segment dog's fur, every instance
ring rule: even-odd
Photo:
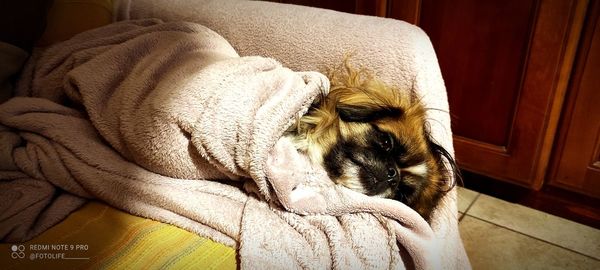
[[[330,178],[338,184],[368,195],[394,198],[410,206],[427,219],[443,194],[455,186],[450,171],[456,172],[456,166],[450,154],[443,148],[431,139],[426,126],[425,115],[426,110],[415,96],[388,86],[380,82],[363,69],[355,70],[346,61],[343,66],[329,73],[331,88],[328,95],[320,98],[286,135],[292,138],[298,150],[305,152],[314,163],[323,165]],[[443,157],[451,167],[447,170]]]

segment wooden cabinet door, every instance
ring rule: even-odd
[[[555,151],[552,172],[549,179],[549,184],[555,186],[579,192],[600,198],[600,17],[600,1],[595,0],[589,14],[580,48],[578,53],[577,60],[570,86],[564,115],[558,131],[560,135]]]
[[[545,0],[516,0],[494,1],[464,0],[388,0],[388,14],[398,19],[402,19],[420,26],[429,36],[436,51],[448,92],[457,160],[461,167],[474,172],[536,189],[541,187],[546,170],[562,103],[587,6],[587,1]]]
[[[330,9],[343,12],[366,15],[385,17],[387,13],[388,0],[356,0],[350,1],[346,0],[342,1],[338,0],[269,0],[267,1],[275,2],[308,6],[321,8]]]

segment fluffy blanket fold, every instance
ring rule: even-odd
[[[226,40],[208,28],[197,24],[148,19],[121,22],[87,32],[36,55],[26,68],[19,89],[20,96],[0,105],[0,235],[3,241],[22,241],[32,237],[58,222],[88,199],[98,199],[134,214],[173,224],[239,249],[241,268],[379,269],[394,268],[440,269],[442,264],[442,245],[428,224],[413,210],[396,201],[370,197],[333,185],[321,168],[315,167],[286,140],[279,137],[297,116],[303,114],[314,99],[328,88],[327,78],[317,72],[293,72],[272,59],[260,57],[239,57]]]

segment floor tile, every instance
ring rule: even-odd
[[[458,187],[457,191],[458,195],[458,211],[461,213],[465,213],[468,208],[471,204],[477,197],[479,193],[462,187]]]
[[[600,260],[600,230],[580,224],[536,210],[481,194],[468,211],[468,215],[473,216],[478,218],[507,228],[554,244],[595,258]]]
[[[468,215],[467,214],[459,226],[464,245],[472,265],[473,269],[600,269],[600,261],[548,243],[475,218]]]

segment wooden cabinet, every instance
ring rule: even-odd
[[[589,13],[580,44],[574,70],[570,84],[563,115],[558,131],[559,136],[553,156],[553,161],[548,179],[548,184],[553,186],[580,192],[595,197],[600,197],[600,1],[594,1]]]
[[[591,21],[599,0],[514,0],[492,1],[468,0],[374,0],[336,1],[286,0],[278,1],[328,8],[353,13],[391,17],[418,25],[428,34],[436,51],[448,92],[457,160],[461,168],[480,174],[537,190],[547,184],[596,196],[600,194],[600,102],[598,98],[600,73],[595,58],[600,47],[593,34],[595,22]],[[589,45],[582,45],[586,39]]]
[[[436,50],[449,95],[457,160],[462,168],[495,178],[536,189],[540,189],[544,181],[559,117],[588,2],[559,0],[555,1],[515,0],[495,1],[461,0],[421,0],[415,5],[413,0],[391,1],[392,10],[416,7],[415,12],[402,12],[413,16],[404,19],[418,25],[428,33]]]
[[[274,2],[284,3],[308,6],[330,9],[343,12],[384,17],[392,17],[388,15],[389,6],[391,2],[387,0],[356,0],[352,1],[344,0],[345,1],[337,0],[268,0]]]

